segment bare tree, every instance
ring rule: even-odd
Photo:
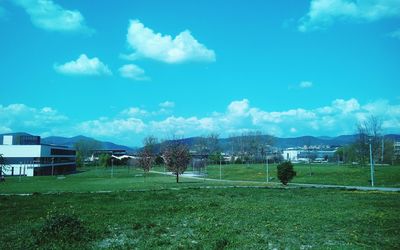
[[[358,137],[355,144],[359,158],[359,162],[362,164],[368,163],[369,153],[369,143],[372,147],[372,151],[373,159],[375,159],[379,156],[380,150],[380,146],[382,139],[382,123],[380,119],[374,116],[370,116],[369,118],[364,121],[357,124],[357,135]]]
[[[242,162],[246,160],[249,164],[249,160],[262,162],[266,156],[267,149],[271,147],[274,143],[274,137],[270,135],[263,135],[261,131],[252,131],[243,133],[239,136],[232,134],[229,139],[230,145],[231,143],[231,148],[232,154],[239,156]]]
[[[139,153],[138,163],[139,167],[143,169],[144,173],[144,178],[146,175],[146,173],[148,173],[154,163],[156,155],[155,152],[155,146],[157,143],[157,138],[152,136],[147,137],[143,139],[143,144],[144,146]]]
[[[244,152],[243,151],[244,154],[247,159],[248,164],[250,160],[254,163],[259,158],[261,152],[262,140],[262,133],[259,131],[251,131],[242,134],[242,141]]]
[[[219,143],[219,134],[215,133],[211,133],[206,137],[209,154],[213,154],[219,151],[220,150]]]
[[[179,180],[179,175],[184,173],[186,170],[190,161],[190,155],[188,147],[178,140],[174,140],[167,143],[163,156],[166,165],[168,170],[172,172],[176,177],[176,181],[178,184]]]

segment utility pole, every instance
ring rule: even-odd
[[[54,174],[54,158],[52,158],[52,177]]]
[[[382,165],[384,161],[384,136],[382,136],[382,149],[381,160]]]
[[[345,158],[345,148],[343,145],[343,164],[345,164],[346,163]]]
[[[369,143],[370,155],[370,160],[371,176],[371,186],[374,186],[374,165],[372,155],[372,146],[371,139],[369,139]]]
[[[267,183],[269,183],[269,167],[268,158],[268,154],[266,151],[266,169],[267,179]]]
[[[222,158],[221,160],[222,156],[221,153],[219,158],[220,162],[220,181],[222,178]]]
[[[113,158],[111,158],[111,166],[112,164],[111,173],[111,178],[113,178]]]

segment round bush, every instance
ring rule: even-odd
[[[288,182],[292,180],[295,175],[296,177],[296,173],[293,168],[293,164],[289,161],[282,163],[277,166],[277,176],[279,180],[280,180],[282,184],[287,185]]]
[[[45,244],[51,242],[62,242],[66,243],[83,242],[89,239],[89,231],[81,219],[80,219],[74,214],[64,212],[58,213],[51,212],[47,215],[43,224],[39,230],[36,235],[36,242],[39,244]]]

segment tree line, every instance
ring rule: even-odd
[[[382,125],[382,121],[378,117],[370,116],[370,117],[356,124],[356,138],[354,143],[338,148],[335,154],[340,162],[353,164],[366,165],[370,163],[370,153],[372,156],[373,163],[388,164],[394,164],[400,162],[399,154],[397,156],[394,147],[394,140],[384,136]],[[370,145],[371,147],[371,153],[370,150]]]

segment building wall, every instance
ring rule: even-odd
[[[297,161],[299,152],[298,150],[284,150],[282,154],[282,155],[284,159],[284,160],[289,161]]]
[[[7,165],[3,168],[3,172],[7,175],[20,175],[32,176],[36,175],[61,174],[76,171],[76,162],[75,151],[71,149],[61,147],[46,145],[0,145],[0,152],[3,156]]]

